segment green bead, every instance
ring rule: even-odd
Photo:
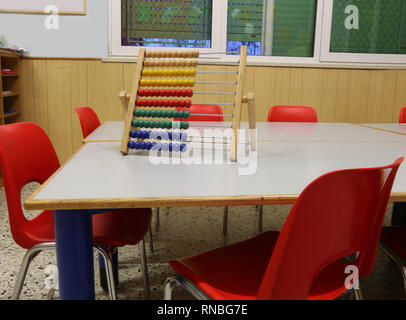
[[[133,120],[132,122],[132,126],[134,127],[138,127],[138,121],[137,120]]]
[[[189,119],[190,115],[190,111],[184,111],[184,117],[185,119]]]
[[[133,115],[137,117],[138,117],[139,112],[138,112],[137,108],[135,111],[134,109]]]
[[[174,114],[175,113],[171,110],[170,109],[167,113],[167,117],[169,118],[173,118]]]
[[[162,113],[161,110],[156,110],[156,117],[158,118],[162,117]]]
[[[185,129],[185,130],[189,128],[189,123],[184,121],[182,122],[181,123],[181,129]]]
[[[142,110],[143,112],[142,111],[143,117],[149,117],[150,112],[148,111],[150,110]]]
[[[143,120],[138,120],[138,126],[140,127],[144,127],[145,125],[145,121]]]
[[[167,126],[165,126],[169,129],[172,129],[172,121],[167,121]]]
[[[156,111],[154,110],[150,110],[150,117],[155,118],[156,116]]]
[[[185,115],[184,111],[178,111],[177,114],[177,118],[180,118],[181,119],[185,117]]]
[[[161,116],[162,118],[166,118],[167,116],[167,111],[166,110],[162,110]]]

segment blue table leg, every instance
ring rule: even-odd
[[[93,255],[92,230],[92,214],[90,211],[70,210],[63,210],[61,211],[54,211],[54,220],[57,258],[59,278],[59,284],[60,296],[62,300],[95,300]]]

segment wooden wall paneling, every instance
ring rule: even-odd
[[[48,127],[49,129],[48,120],[48,94],[46,65],[47,61],[45,60],[32,60],[33,78],[33,89],[34,93],[33,97],[34,115],[34,122],[42,128],[48,133]]]
[[[34,93],[34,88],[33,84],[34,80],[33,73],[33,60],[22,59],[21,64],[21,70],[20,74],[21,80],[21,113],[22,111],[21,117],[22,121],[27,122],[35,122],[35,116]]]
[[[105,63],[97,61],[87,61],[88,101],[89,107],[92,107],[98,115],[101,122],[110,121],[124,121],[122,105],[118,97],[118,93],[122,90],[124,84],[123,73],[123,63]]]
[[[71,60],[70,63],[70,72],[71,99],[70,108],[72,131],[72,153],[76,152],[82,145],[83,136],[80,123],[79,118],[77,114],[74,109],[78,107],[88,106],[87,65],[86,61],[75,61]]]
[[[275,88],[274,86],[275,100],[274,105],[290,105],[290,94],[291,76],[291,72],[292,68],[281,67],[277,67],[276,69],[275,67]]]
[[[303,106],[309,106],[315,109],[318,115],[319,121],[324,121],[320,118],[321,110],[321,96],[323,76],[323,69],[311,68],[304,68],[303,71],[303,77],[302,92],[301,101]]]
[[[349,87],[349,92],[347,110],[347,121],[351,123],[365,123],[367,118],[367,110],[369,86],[370,74],[370,70],[350,70]]]
[[[320,106],[319,111],[320,109],[319,117],[320,121],[327,122],[334,122],[336,118],[337,96],[337,91],[338,71],[335,69],[324,69],[322,73],[322,81],[321,85],[322,89],[319,94],[321,95],[320,102]]]
[[[347,107],[348,103],[349,85],[349,69],[337,69],[337,81],[336,86],[337,90],[336,103],[335,122],[347,122]]]
[[[267,121],[268,112],[271,107],[275,105],[276,99],[275,85],[276,79],[276,68],[268,67],[257,67],[255,70],[254,89],[255,97],[256,117],[256,121],[259,122]]]
[[[290,94],[289,105],[296,106],[300,106],[302,103],[301,96],[303,81],[303,69],[301,68],[293,68],[291,69],[290,90]]]
[[[395,94],[394,109],[392,118],[392,122],[398,122],[399,120],[400,112],[401,108],[406,107],[406,70],[398,70],[397,75],[396,93]]]
[[[46,61],[47,81],[48,121],[49,130],[48,134],[53,144],[61,163],[63,163],[73,154],[72,143],[72,123],[71,94],[71,66],[69,61],[60,60]]]
[[[368,91],[367,101],[367,105],[366,122],[369,123],[379,123],[381,118],[384,90],[385,78],[385,74],[383,70],[370,70],[370,79]]]
[[[385,78],[383,95],[382,108],[381,118],[379,122],[385,123],[389,123],[393,122],[394,109],[396,90],[397,76],[398,70],[384,70]],[[395,122],[398,122],[398,117]]]

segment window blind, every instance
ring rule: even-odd
[[[210,47],[212,22],[212,0],[121,0],[121,5],[122,45],[149,46],[165,46]]]

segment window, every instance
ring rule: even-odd
[[[248,46],[249,55],[263,56],[313,57],[316,12],[317,4],[317,0],[228,0],[227,28],[227,51],[232,52],[237,50],[243,44]]]
[[[334,1],[326,1],[324,8],[324,22],[326,25],[326,29],[323,34],[322,61],[353,62],[357,62],[406,63],[406,1],[402,0],[370,0],[366,1],[362,0],[336,0]]]
[[[332,62],[371,63],[406,63],[406,0],[110,0],[110,54],[114,56],[136,56],[139,47],[188,48],[198,48],[205,57],[227,62],[235,61],[241,45],[248,45],[249,62],[275,62],[314,63]]]

